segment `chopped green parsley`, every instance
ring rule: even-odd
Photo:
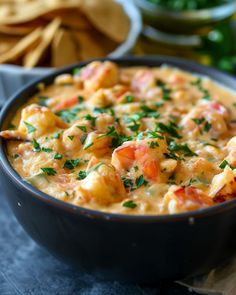
[[[57,173],[54,168],[48,167],[44,167],[46,168],[41,168],[42,171],[46,174],[50,176],[53,176]]]
[[[121,205],[124,207],[133,209],[138,206],[137,205],[137,204],[132,201],[134,200],[129,200],[125,202]]]
[[[37,130],[34,126],[30,124],[25,121],[24,122],[24,123],[28,131],[28,133],[32,133],[36,131]]]

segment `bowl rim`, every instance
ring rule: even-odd
[[[18,187],[20,189],[30,194],[30,197],[36,198],[40,201],[67,212],[71,214],[80,215],[95,219],[103,219],[109,221],[148,223],[179,222],[185,221],[191,224],[195,219],[207,217],[218,214],[225,211],[236,208],[236,198],[214,206],[198,210],[183,213],[159,215],[134,215],[115,213],[111,213],[82,207],[59,200],[37,189],[23,179],[21,177],[14,169],[7,157],[4,139],[0,138],[0,162],[1,168]],[[28,83],[11,96],[2,109],[0,115],[0,129],[1,131],[9,112],[14,106],[15,102],[21,97],[27,96],[27,91],[31,90],[32,93],[37,93],[37,85],[46,81],[54,79],[57,75],[70,72],[77,67],[82,67],[95,60],[102,61],[106,61],[107,60],[115,62],[120,66],[145,66],[146,62],[150,66],[157,67],[163,64],[166,64],[189,72],[193,74],[198,74],[204,72],[206,76],[214,80],[223,81],[222,85],[232,90],[236,91],[236,78],[213,68],[201,65],[191,60],[167,56],[145,56],[141,57],[107,58],[99,58],[90,60],[75,64],[56,70],[45,76]],[[46,85],[51,84],[46,82]]]
[[[133,1],[120,0],[116,0],[117,3],[121,5],[125,13],[128,17],[130,22],[130,26],[129,31],[127,37],[124,42],[123,42],[116,47],[112,52],[108,53],[107,57],[117,58],[129,52],[134,46],[142,30],[142,20],[141,13],[137,6],[135,5]]]
[[[184,21],[188,20],[203,19],[207,19],[211,18],[222,19],[227,17],[233,14],[236,9],[236,0],[230,1],[227,3],[220,4],[220,5],[208,8],[198,9],[194,10],[176,11],[175,10],[166,8],[161,5],[155,4],[146,0],[134,0],[137,4],[137,5],[153,14],[158,13],[167,15],[167,16],[175,18]],[[224,13],[222,13],[222,9],[224,9]]]

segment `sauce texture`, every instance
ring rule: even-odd
[[[104,62],[95,61],[82,68],[75,70],[73,74],[59,75],[51,86],[39,85],[39,93],[29,100],[16,114],[7,130],[0,133],[7,141],[8,157],[12,165],[22,178],[40,190],[60,200],[80,206],[106,212],[142,215],[152,215],[171,214],[201,209],[232,199],[236,196],[236,119],[236,94],[207,78],[191,74],[169,66],[164,66],[157,68],[138,67],[120,68],[114,63],[108,61]]]

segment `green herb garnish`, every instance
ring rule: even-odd
[[[16,127],[13,123],[9,123],[8,128],[10,130],[17,128]]]
[[[79,171],[77,179],[80,180],[82,180],[86,178],[87,176],[87,172],[84,170],[80,170],[82,171]]]
[[[33,139],[32,141],[34,149],[32,149],[36,152],[40,152],[41,150],[40,144],[38,143],[36,139]]]
[[[145,180],[143,175],[141,175],[137,178],[136,178],[135,182],[136,184],[136,188],[138,188],[142,186],[143,185],[147,185],[148,182]]]
[[[51,153],[53,150],[50,148],[48,148],[42,147],[42,151],[44,152]]]
[[[130,103],[134,101],[134,97],[132,95],[128,95],[126,96],[125,97],[125,103]]]
[[[161,88],[163,93],[162,95],[162,99],[167,101],[171,100],[171,95],[170,97],[171,90],[169,87],[168,89],[166,85],[163,81],[159,80],[157,82],[157,86]]]
[[[62,155],[58,153],[54,155],[54,159],[60,160],[61,158],[62,160]]]
[[[178,144],[174,141],[171,141],[169,144],[168,149],[172,152],[178,152],[178,151],[183,153],[184,156],[188,157],[195,156],[199,156],[191,150],[187,144]]]
[[[74,136],[73,135],[69,135],[68,137],[72,142],[74,138]]]
[[[59,139],[61,135],[63,132],[64,131],[60,131],[56,132],[53,136],[52,134],[51,139]]]
[[[86,132],[87,131],[86,126],[82,126],[79,125],[75,127],[79,128],[81,131]]]
[[[227,160],[223,160],[221,164],[220,163],[219,168],[223,169],[227,166],[228,166],[233,170],[236,168],[234,167],[233,166],[229,164]]]
[[[48,167],[44,167],[46,168],[41,168],[42,171],[46,174],[50,176],[53,176],[57,173],[54,168]]]
[[[127,188],[131,188],[133,185],[133,183],[131,179],[127,178],[122,178],[123,183],[126,189]]]
[[[38,100],[39,98],[38,105],[42,106],[47,107],[47,105],[46,101],[47,101],[49,97],[45,96],[40,96],[39,95]]]
[[[76,98],[78,98],[78,102],[81,103],[84,101],[84,97],[80,95]]]
[[[133,209],[138,206],[137,205],[137,204],[132,201],[134,200],[129,200],[125,202],[121,205],[124,207]]]
[[[32,133],[36,131],[37,129],[33,126],[25,121],[24,122],[25,126],[27,127],[28,133]]]
[[[86,121],[87,120],[90,121],[92,126],[94,127],[95,126],[97,117],[93,117],[92,115],[88,114],[84,117]]]
[[[148,143],[150,144],[149,145],[151,149],[155,149],[155,148],[159,147],[159,146],[158,142],[152,141]]]
[[[68,160],[66,160],[64,164],[63,168],[68,168],[66,169],[72,170],[77,167],[80,163],[81,162],[81,158],[77,158],[79,159],[76,159],[72,160],[74,159]]]
[[[168,125],[165,125],[164,123],[159,122],[158,124],[157,122],[156,130],[154,130],[162,133],[167,133],[171,135],[171,136],[179,139],[183,137],[182,136],[178,134],[177,128],[179,127],[175,124],[176,123],[170,122],[169,121]]]

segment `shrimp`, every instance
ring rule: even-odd
[[[192,132],[191,136],[196,136],[205,132],[209,132],[213,136],[219,136],[225,133],[228,129],[227,125],[227,121],[229,114],[226,108],[220,104],[216,102],[199,103],[195,108],[194,108],[185,116],[181,122],[181,124],[183,127],[183,131],[189,134],[189,130]]]
[[[1,136],[7,139],[30,140],[33,138],[37,138],[41,136],[49,133],[55,129],[55,127],[62,128],[66,128],[67,124],[58,117],[50,110],[46,107],[42,107],[36,104],[32,104],[23,109],[21,115],[21,119],[17,130],[10,130],[4,131],[0,133]]]
[[[178,187],[174,186],[174,187],[169,189],[169,190],[165,195],[163,201],[162,209],[163,213],[168,213],[172,214],[189,211],[195,210],[213,205],[213,201],[211,197],[207,196],[203,191],[193,186],[185,187]]]
[[[234,171],[227,165],[224,169],[224,171],[214,176],[211,183],[209,195],[213,198],[218,198],[216,197],[223,196],[232,195],[236,193],[236,181],[234,173]]]
[[[107,206],[113,203],[119,202],[126,198],[127,196],[124,186],[119,175],[113,166],[102,163],[99,163],[92,167],[91,167],[86,178],[80,181],[80,185],[78,193],[80,197],[78,204],[82,203],[88,203],[93,202],[99,205],[103,205]]]
[[[142,94],[146,93],[149,90],[156,86],[156,79],[154,73],[150,70],[146,70],[146,69],[144,70],[139,70],[135,75],[132,80],[131,85],[132,89],[136,92]]]
[[[125,143],[121,146],[117,148],[113,151],[111,164],[119,171],[128,170],[137,165],[141,171],[146,179],[150,181],[160,181],[160,157],[166,149],[166,145],[164,140],[158,140],[156,139],[151,142],[156,142],[157,149],[152,149],[149,144],[149,140],[136,141],[132,141]]]
[[[109,61],[102,62],[98,61],[94,61],[86,66],[87,67],[82,68],[81,73],[79,76],[79,81],[82,82],[85,89],[95,91],[93,90],[97,90],[100,88],[108,88],[113,86],[117,84],[119,80],[119,71],[117,65]]]
[[[78,101],[78,96],[74,96],[66,100],[61,102],[54,107],[53,110],[54,112],[58,112],[65,109],[68,109],[76,105],[77,103],[78,105],[79,99]]]
[[[115,120],[113,116],[103,113],[105,114],[101,114],[97,116],[96,123],[96,127],[97,131],[104,133],[106,133],[109,127],[114,126],[114,124]]]
[[[94,154],[95,155],[104,155],[110,151],[111,139],[111,137],[105,136],[103,135],[105,134],[95,131],[93,131],[88,134],[84,144],[83,149]]]
[[[83,141],[83,136],[84,138],[86,137],[86,133],[88,130],[88,124],[86,121],[86,126],[84,123],[83,126],[78,122],[74,124],[69,128],[64,131],[62,138],[62,144],[67,151],[74,152],[78,151],[81,149]]]

